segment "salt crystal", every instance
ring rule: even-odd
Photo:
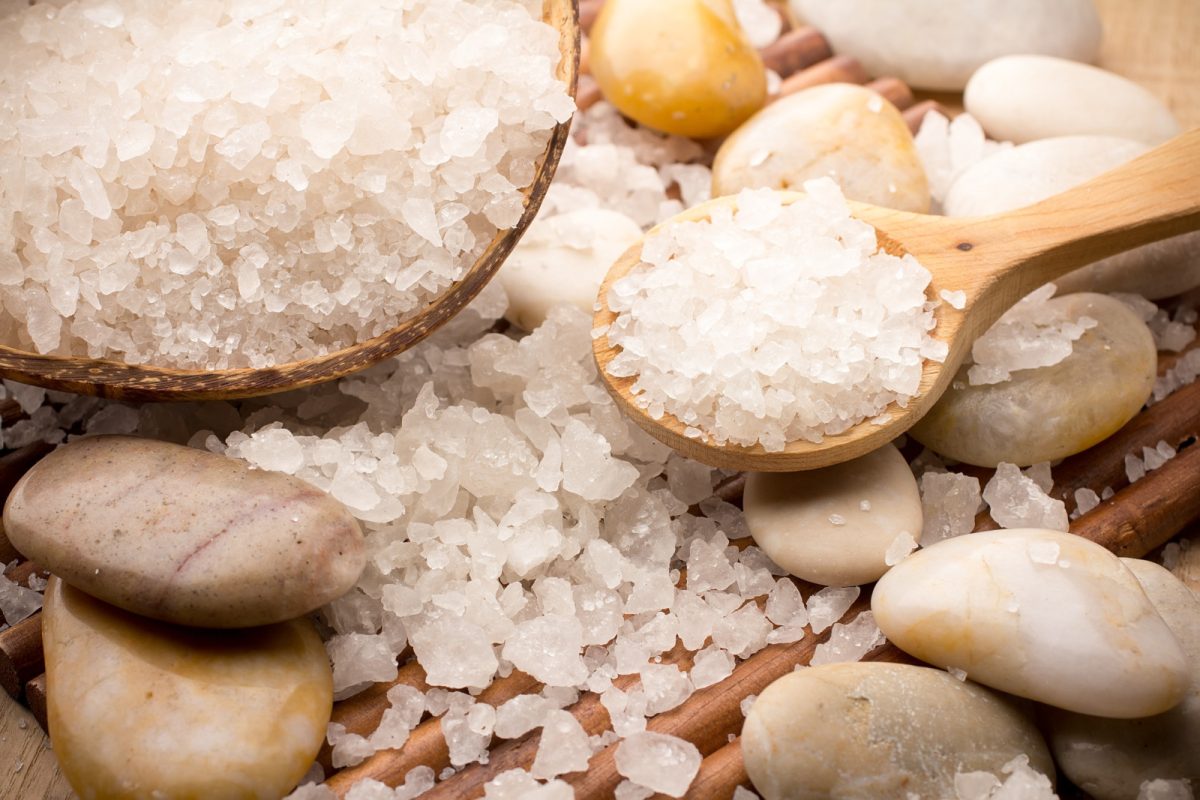
[[[846,518],[839,514],[832,514],[828,516],[828,520],[832,525],[837,526],[844,526],[846,523]]]
[[[654,791],[626,779],[620,782],[614,791],[614,800],[645,800],[655,795]]]
[[[1100,505],[1101,499],[1097,493],[1089,488],[1084,487],[1077,489],[1074,493],[1074,497],[1076,504],[1078,513],[1082,515],[1087,513]]]
[[[648,732],[641,732],[628,737],[617,746],[615,753],[615,762],[618,773],[633,782],[657,792],[673,797],[683,797],[699,770],[702,758],[697,748],[685,740],[670,735]]]
[[[716,684],[728,677],[732,674],[735,664],[734,658],[725,651],[715,646],[710,645],[696,654],[690,676],[692,683],[697,690]]]
[[[582,647],[582,626],[577,618],[557,615],[552,615],[521,622],[503,647],[503,657],[518,668],[544,683],[554,686],[572,686],[583,682],[587,677],[587,671],[579,654]]]
[[[1193,800],[1194,796],[1190,779],[1154,779],[1143,781],[1140,785],[1137,800]]]
[[[646,710],[648,715],[655,715],[672,709],[683,703],[694,691],[692,684],[687,675],[681,672],[677,666],[669,664],[649,664],[641,668],[640,675],[643,691],[646,697]]]
[[[757,695],[751,694],[743,698],[739,703],[739,707],[743,717],[748,717],[754,703],[757,699]]]
[[[339,768],[357,765],[375,753],[375,749],[366,738],[358,734],[348,732],[345,726],[340,723],[330,722],[327,729],[327,739],[332,747],[331,756],[331,762],[334,768]]]
[[[961,290],[953,291],[943,289],[939,291],[939,297],[948,303],[953,308],[959,310],[965,308],[966,302],[966,292]]]
[[[1059,546],[1056,542],[1050,541],[1031,541],[1027,547],[1028,554],[1031,561],[1040,564],[1056,564],[1059,554]]]
[[[919,480],[924,518],[924,525],[921,540],[928,546],[945,539],[969,533],[974,530],[976,515],[981,505],[980,483],[977,478],[951,472],[940,473],[926,472]]]
[[[1144,462],[1136,455],[1131,453],[1125,455],[1124,460],[1126,476],[1128,480],[1131,484],[1139,480],[1145,476],[1147,471]]]
[[[339,692],[347,688],[370,682],[384,682],[394,680],[398,673],[396,654],[383,636],[351,633],[333,637],[325,644],[333,666],[334,692]]]
[[[566,773],[586,770],[592,753],[587,735],[576,718],[564,709],[551,712],[544,721],[541,738],[530,772],[535,778],[548,779]]]
[[[992,518],[1003,528],[1039,528],[1066,531],[1069,524],[1064,502],[1049,497],[1037,483],[1022,473],[1020,469],[1011,464],[1001,463],[983,491],[983,498],[989,505]]]
[[[763,0],[734,0],[734,9],[740,26],[754,47],[760,49],[768,46],[778,38],[782,29],[782,19],[779,13]]]
[[[0,617],[11,626],[31,616],[42,608],[43,600],[42,593],[23,587],[4,576],[0,569]]]
[[[861,613],[848,623],[834,623],[828,640],[817,646],[810,662],[811,667],[824,664],[857,661],[880,645],[884,644],[886,640],[875,622],[873,613],[868,610]]]
[[[548,714],[553,710],[553,705],[546,699],[538,695],[524,694],[510,699],[497,708],[497,716],[494,732],[496,736],[508,739],[517,738],[542,725]]]
[[[947,667],[947,672],[953,676],[956,680],[965,681],[968,675],[966,671],[959,668],[951,667]]]
[[[850,608],[860,595],[860,588],[856,586],[849,587],[826,587],[813,594],[806,603],[811,630],[815,635],[824,631],[840,619]]]
[[[758,795],[742,786],[736,787],[732,796],[732,800],[760,800]]]
[[[917,543],[913,536],[908,532],[902,530],[893,541],[885,553],[885,565],[890,566],[897,564],[916,549]]]
[[[999,383],[1008,380],[1013,372],[1059,364],[1071,354],[1074,342],[1099,323],[1086,316],[1070,317],[1064,306],[1047,304],[1055,290],[1054,284],[1048,284],[1024,298],[1003,315],[992,327],[976,340],[972,347],[972,365],[968,371],[968,379],[972,385]]]

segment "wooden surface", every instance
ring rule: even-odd
[[[1107,29],[1102,65],[1136,80],[1164,99],[1186,127],[1200,127],[1200,10],[1198,0],[1095,0]],[[48,749],[46,739],[27,711],[6,696],[0,695],[0,800],[34,799],[65,800],[75,797],[57,771],[52,751]],[[718,759],[705,767],[718,768]],[[725,766],[741,760],[730,758]]]
[[[124,400],[141,401],[233,399],[266,395],[313,385],[356,372],[410,348],[441,327],[473,300],[500,268],[535,217],[551,183],[570,132],[570,121],[555,126],[545,150],[538,160],[534,181],[524,191],[524,212],[514,228],[498,232],[482,254],[461,279],[419,313],[382,335],[329,354],[268,368],[213,370],[176,369],[90,358],[40,355],[0,345],[0,376],[53,389]],[[544,19],[559,31],[562,57],[556,73],[574,95],[579,75],[580,31],[575,0],[545,0]]]
[[[841,434],[826,436],[822,442],[794,441],[778,452],[687,437],[687,426],[670,412],[653,419],[631,394],[637,377],[614,378],[606,369],[619,352],[604,333],[592,343],[602,380],[622,410],[652,436],[695,460],[731,470],[798,471],[844,462],[877,449],[907,431],[941,397],[969,353],[973,341],[1028,292],[1079,267],[1153,241],[1200,229],[1200,130],[1193,130],[1094,180],[1029,207],[994,216],[968,220],[918,214],[856,203],[853,214],[878,229],[884,248],[895,254],[913,254],[932,273],[931,296],[945,290],[965,291],[965,307],[960,310],[944,304],[937,309],[936,338],[950,346],[944,362],[925,361],[917,394],[904,408],[890,406],[883,424],[868,419]],[[610,287],[641,263],[641,246],[633,245],[612,266],[599,293],[593,328],[607,331],[618,318],[606,305]],[[726,195],[683,212],[671,221],[707,221],[716,209],[737,207],[737,197]],[[780,191],[778,195],[785,206],[804,197],[796,192]]]

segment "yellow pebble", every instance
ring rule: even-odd
[[[591,71],[607,100],[627,116],[644,125],[663,132],[696,138],[708,138],[727,135],[763,106],[766,98],[766,74],[761,58],[740,28],[730,0],[607,0],[591,32]]]

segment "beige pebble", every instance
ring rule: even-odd
[[[206,627],[250,627],[298,617],[323,605],[352,589],[365,565],[364,543],[358,524],[343,506],[315,487],[289,475],[251,469],[242,462],[184,446],[129,437],[105,436],[81,439],[46,456],[23,476],[8,498],[3,517],[6,532],[16,549],[75,587],[126,610],[163,621]]]
[[[977,683],[1078,713],[1117,718],[1142,717],[1165,712],[1183,700],[1191,683],[1190,668],[1182,646],[1149,601],[1136,578],[1117,557],[1099,545],[1072,534],[1046,530],[1018,529],[961,536],[939,542],[908,557],[882,577],[872,593],[872,607],[877,624],[888,640],[914,657],[944,668],[962,669]]]
[[[1021,143],[1053,137],[1084,134],[1118,136],[1155,145],[1181,133],[1181,127],[1165,104],[1143,87],[1123,77],[1094,66],[1052,56],[1020,54],[1004,56],[984,64],[972,76],[964,91],[964,105],[993,139]]]
[[[508,297],[509,306],[505,316],[513,324],[526,331],[532,331],[544,322],[551,308],[558,304],[570,304],[592,315],[602,281],[609,269],[622,253],[642,239],[643,231],[633,220],[618,212],[598,208],[577,210],[535,221],[497,275]]]
[[[298,620],[245,631],[203,631],[146,620],[102,603],[52,578],[47,590],[43,622],[48,691],[47,711],[52,745],[62,770],[80,797],[112,800],[277,798],[290,791],[309,768],[322,743],[332,707],[332,678],[326,652],[310,620]]]
[[[1180,642],[1188,656],[1192,678],[1191,688],[1182,703],[1166,713],[1142,719],[1112,720],[1049,709],[1044,714],[1049,739],[1057,761],[1065,774],[1077,785],[1097,800],[1123,800],[1137,796],[1141,782],[1157,779],[1189,779],[1194,786],[1200,785],[1200,599],[1163,567],[1146,560],[1121,559],[1136,577],[1154,606]]]
[[[998,776],[1004,764],[1025,753],[1036,770],[1053,775],[1053,765],[1041,735],[1011,702],[973,683],[961,681],[944,671],[908,665],[868,662],[824,665],[795,671],[775,681],[756,699],[744,724],[741,742],[747,771],[763,800],[791,800],[795,798],[838,798],[842,800],[896,800],[955,797],[955,775],[959,772],[988,772]]]
[[[1149,151],[1150,145],[1121,137],[1084,135],[1049,138],[1001,150],[970,167],[953,182],[943,205],[948,216],[985,216],[1021,208],[1074,188]],[[1055,281],[1061,294],[1083,291],[1137,293],[1152,299],[1168,298],[1200,286],[1200,233],[1188,233],[1139,247],[1080,268]]]
[[[909,433],[918,441],[944,456],[979,466],[994,467],[1003,461],[1023,466],[1060,459],[1087,449],[1116,432],[1139,412],[1152,390],[1157,368],[1157,356],[1152,335],[1140,317],[1123,302],[1104,295],[1083,293],[1050,299],[1046,305],[1065,310],[1070,318],[1089,317],[1099,322],[1074,343],[1070,356],[1056,365],[1014,372],[1009,380],[997,384],[969,385],[966,365],[958,372],[951,387]]]
[[[821,30],[830,39],[834,52],[858,58],[872,76],[894,75],[915,88],[961,91],[976,68],[993,59],[1010,53],[1043,53],[1083,61],[1093,61],[1099,53],[1102,35],[1101,22],[1092,0],[906,0],[791,0],[791,7],[801,19]]]
[[[928,183],[910,131],[896,107],[873,91],[857,85],[833,84],[819,86],[782,98],[751,118],[722,144],[713,165],[713,196],[731,195],[748,188],[800,189],[805,180],[832,176],[849,199],[908,211],[927,212],[931,203]]]
[[[877,579],[888,570],[887,555],[902,537],[911,537],[914,545],[921,537],[923,521],[919,491],[905,458],[890,444],[858,459],[826,468],[797,473],[749,473],[744,494],[745,519],[756,544],[779,565],[795,576],[818,584],[840,586],[865,584]]]

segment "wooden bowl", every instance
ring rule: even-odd
[[[381,335],[326,355],[264,368],[243,368],[218,370],[184,369],[128,364],[112,360],[36,354],[0,345],[0,376],[47,388],[122,400],[147,401],[232,399],[277,393],[335,379],[391,357],[421,341],[463,309],[493,277],[532,222],[551,183],[569,135],[570,121],[555,126],[545,151],[538,160],[535,179],[525,190],[524,212],[514,229],[499,231],[483,253],[461,279],[421,312]],[[543,19],[559,31],[562,57],[556,72],[574,97],[579,70],[580,36],[577,0],[544,0]]]

